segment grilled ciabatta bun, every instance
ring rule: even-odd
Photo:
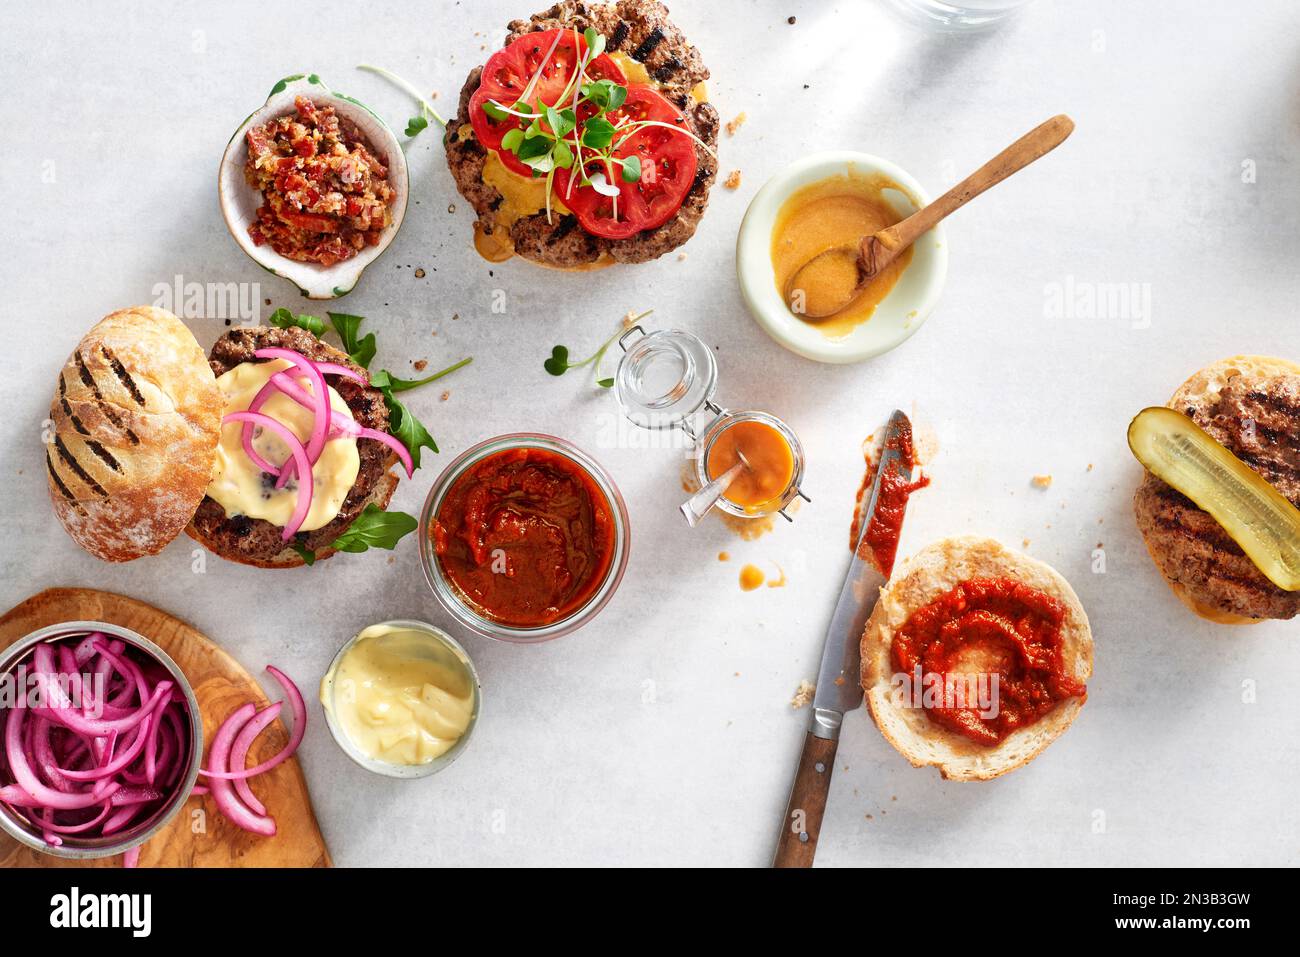
[[[46,451],[49,494],[58,518],[75,541],[99,559],[121,562],[158,552],[183,531],[203,497],[211,476],[222,414],[222,399],[203,351],[185,325],[170,312],[149,306],[138,306],[108,314],[83,338],[60,372],[50,413],[53,429]]]
[[[1287,592],[1271,582],[1209,513],[1148,471],[1136,492],[1134,504],[1137,524],[1153,560],[1176,595],[1199,616],[1222,624],[1248,624],[1267,619],[1288,619],[1300,614],[1300,592]],[[1195,373],[1174,394],[1167,406],[1185,414],[1295,504],[1300,507],[1300,364],[1274,357],[1245,355],[1219,361]]]
[[[1093,641],[1086,613],[1068,582],[1050,566],[988,539],[967,536],[941,540],[922,549],[902,566],[883,590],[865,629],[861,645],[861,679],[869,712],[886,739],[914,766],[937,766],[943,778],[955,780],[986,780],[1002,775],[1031,761],[1067,729],[1082,708],[1083,698],[1066,698],[1032,724],[1012,732],[994,747],[983,745],[933,722],[924,708],[903,707],[895,700],[891,654],[893,637],[915,611],[945,594],[962,582],[975,578],[1011,578],[1055,598],[1068,609],[1062,628],[1065,669],[1082,683],[1092,674]]]

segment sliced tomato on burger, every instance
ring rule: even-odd
[[[696,148],[684,113],[652,88],[637,85],[629,88],[626,100],[620,108],[605,115],[616,128],[626,122],[654,121],[668,126],[645,126],[623,140],[624,132],[613,132],[614,160],[629,161],[627,166],[584,157],[587,178],[601,182],[605,193],[579,179],[570,184],[577,171],[558,169],[554,179],[554,196],[575,214],[584,231],[609,239],[623,239],[664,224],[679,210],[691,188],[697,171]],[[611,185],[617,190],[617,196],[609,195]],[[635,172],[634,182],[627,178]]]
[[[539,101],[553,107],[569,86],[570,80],[587,49],[585,37],[571,29],[554,29],[524,35],[491,56],[483,68],[479,87],[470,100],[469,115],[476,138],[486,148],[497,151],[506,167],[523,176],[532,176],[532,170],[509,151],[500,149],[505,134],[522,124],[521,118],[509,115],[495,119],[487,110],[490,101],[512,108],[526,91],[530,106]],[[608,55],[600,54],[586,67],[586,74],[590,80],[609,79],[621,85],[627,82],[621,69]],[[536,75],[536,82],[529,93],[528,88]]]

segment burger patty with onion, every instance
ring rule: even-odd
[[[297,532],[288,544],[283,538],[283,526],[243,514],[231,514],[209,494],[200,503],[188,532],[215,553],[235,561],[270,567],[300,565],[303,561],[292,545],[315,552],[319,559],[332,553],[329,546],[342,535],[370,502],[385,508],[398,482],[389,469],[398,460],[391,449],[374,439],[358,438],[355,445],[359,463],[356,478],[334,517],[318,528]],[[218,380],[242,364],[264,362],[254,352],[271,347],[291,350],[316,363],[336,363],[365,378],[366,372],[342,352],[300,328],[259,327],[234,328],[215,343],[209,355],[209,366]],[[340,375],[325,375],[326,384],[343,400],[357,425],[383,432],[388,430],[389,414],[382,392]],[[264,473],[262,477],[269,494],[274,485],[274,476]]]
[[[542,265],[573,269],[651,261],[691,239],[702,218],[717,171],[718,113],[705,99],[703,84],[710,74],[699,52],[669,19],[667,8],[654,0],[615,0],[605,3],[564,0],[544,12],[509,24],[505,47],[471,72],[462,90],[457,115],[448,125],[445,138],[449,166],[458,188],[477,212],[476,245],[485,258],[500,260],[516,254]],[[545,108],[572,109],[574,129],[556,131]],[[583,91],[601,86],[621,88],[616,106]],[[546,146],[546,135],[563,142],[559,153],[528,154]],[[594,129],[602,120],[614,128],[608,144]],[[542,139],[511,131],[530,131],[536,111]],[[603,52],[588,58],[590,38]]]

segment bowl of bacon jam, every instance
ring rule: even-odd
[[[262,267],[294,283],[310,299],[331,299],[351,291],[363,272],[390,244],[402,222],[409,194],[407,168],[399,142],[384,121],[357,100],[330,91],[315,73],[284,78],[275,84],[264,106],[249,116],[232,137],[222,161],[219,178],[219,201],[226,224],[241,249]]]
[[[586,453],[562,439],[542,434],[519,433],[492,438],[467,450],[444,471],[431,490],[419,520],[421,557],[426,579],[441,604],[466,627],[486,637],[515,642],[537,642],[567,634],[591,620],[610,599],[622,578],[629,552],[629,523],[625,503],[608,473]]]

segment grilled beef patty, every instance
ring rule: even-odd
[[[508,25],[506,44],[527,33],[563,27],[584,30],[591,26],[607,38],[607,51],[623,53],[644,64],[663,95],[683,109],[692,132],[716,151],[720,121],[716,109],[709,103],[691,104],[691,90],[710,75],[698,51],[668,19],[668,9],[654,0],[615,0],[609,3],[587,3],[580,0],[565,0],[527,20],[515,20]],[[679,211],[661,226],[618,241],[595,236],[583,231],[573,214],[555,215],[549,223],[544,211],[518,219],[509,229],[517,255],[538,263],[563,269],[598,263],[606,254],[618,263],[648,262],[685,243],[694,233],[707,206],[709,190],[717,175],[717,160],[696,143],[697,174]],[[504,199],[496,189],[482,181],[488,151],[472,136],[468,108],[469,100],[479,87],[482,66],[472,70],[461,92],[457,117],[448,123],[445,137],[449,167],[460,193],[471,203],[487,231],[497,228],[494,213]]]
[[[1300,593],[1280,589],[1265,577],[1220,525],[1206,512],[1163,481],[1148,473],[1136,493],[1135,508],[1138,525],[1158,566],[1168,579],[1182,586],[1191,597],[1207,605],[1250,618],[1290,619],[1300,613]],[[1200,402],[1178,408],[1270,483],[1290,501],[1300,507],[1300,375],[1241,375],[1229,378],[1220,392]]]
[[[340,363],[361,374],[365,371],[350,360],[347,355],[300,328],[240,327],[231,330],[214,344],[209,357],[210,368],[218,377],[241,363],[265,361],[254,357],[255,350],[274,347],[291,349],[314,361]],[[260,519],[227,515],[223,507],[210,497],[203,498],[192,524],[220,554],[258,561],[272,561],[287,545],[281,538],[282,527]],[[394,459],[388,447],[371,439],[358,439],[357,446],[360,462],[358,476],[337,517],[318,530],[297,533],[292,543],[318,551],[333,542],[360,514],[368,496]],[[330,376],[325,379],[347,404],[357,422],[365,427],[388,431],[388,411],[382,393],[341,376]]]

